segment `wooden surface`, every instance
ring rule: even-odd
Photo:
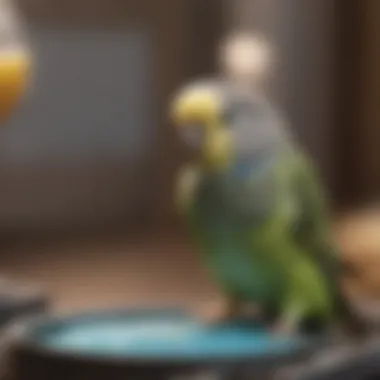
[[[20,282],[42,284],[54,300],[54,310],[67,311],[142,305],[177,305],[193,308],[202,307],[216,297],[216,288],[207,275],[193,245],[184,232],[171,233],[163,232],[159,233],[132,234],[120,233],[105,237],[95,236],[84,238],[31,241],[8,243],[2,240],[0,260],[1,275],[6,275]],[[335,229],[336,240],[342,250],[344,259],[354,263],[358,270],[357,275],[345,282],[346,288],[352,297],[362,296],[380,298],[380,237],[375,232],[380,230],[380,208],[378,213],[359,212],[347,215],[337,221]]]
[[[55,310],[66,311],[144,305],[175,305],[195,307],[213,297],[214,290],[203,270],[186,238],[179,238],[149,235],[141,236],[79,239],[63,242],[40,242],[11,245],[1,247],[4,254],[0,258],[1,275],[9,276],[21,283],[40,283],[52,297]]]

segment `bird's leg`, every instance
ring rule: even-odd
[[[281,315],[272,328],[272,332],[277,335],[288,336],[296,335],[299,331],[300,324],[304,316],[304,308],[297,306],[286,308],[284,313]]]
[[[242,304],[241,310],[243,315],[251,319],[254,319],[263,318],[263,309],[259,304],[255,303],[250,303],[248,302],[243,305]]]
[[[206,309],[201,312],[201,318],[205,323],[210,324],[217,324],[229,321],[238,315],[242,309],[242,305],[241,301],[232,296],[223,296],[218,300],[212,304],[208,305]]]

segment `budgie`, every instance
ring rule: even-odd
[[[269,46],[252,35],[241,34],[227,39],[223,49],[224,72],[219,77],[195,81],[185,86],[177,93],[172,104],[171,114],[182,138],[196,152],[196,159],[180,171],[175,193],[177,207],[187,224],[209,271],[219,288],[224,300],[220,317],[229,317],[236,314],[245,304],[256,304],[273,322],[273,328],[282,333],[294,333],[311,326],[326,329],[340,322],[355,332],[364,331],[364,325],[341,291],[339,284],[343,268],[332,241],[328,209],[316,168],[308,155],[292,135],[283,118],[257,85],[269,64]]]

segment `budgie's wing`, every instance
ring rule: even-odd
[[[306,154],[298,151],[294,157],[294,172],[291,180],[297,195],[298,203],[300,207],[300,213],[293,227],[293,231],[296,242],[304,247],[303,251],[310,255],[311,259],[316,263],[328,281],[335,299],[335,305],[339,314],[346,323],[352,332],[363,332],[364,325],[357,315],[352,309],[341,290],[341,278],[345,271],[350,270],[343,263],[333,239],[331,221],[326,197],[323,189],[321,180],[318,175],[315,167],[310,161]]]
[[[331,219],[327,199],[321,181],[314,165],[312,164],[307,155],[302,152],[298,152],[291,158],[294,160],[292,177],[290,178],[291,182],[292,190],[295,191],[300,212],[293,226],[294,236],[297,242],[307,249],[304,250],[310,253],[313,259],[321,268],[326,275],[337,278],[337,275],[343,268],[340,256],[333,242]]]

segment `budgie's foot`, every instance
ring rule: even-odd
[[[281,336],[287,336],[285,337],[293,336],[299,333],[299,326],[295,323],[286,319],[282,318],[278,319],[280,320],[275,321],[274,325],[272,326],[271,330],[274,335]]]
[[[224,323],[229,321],[233,319],[238,316],[241,310],[241,304],[238,300],[226,297],[220,299],[213,303],[207,306],[206,309],[202,310],[201,316],[201,320],[205,323],[211,325]]]
[[[301,322],[303,318],[303,313],[300,313],[301,309],[288,309],[286,313],[279,316],[275,321],[272,327],[272,331],[275,335],[284,336],[292,336],[297,335],[300,331],[301,326]]]

